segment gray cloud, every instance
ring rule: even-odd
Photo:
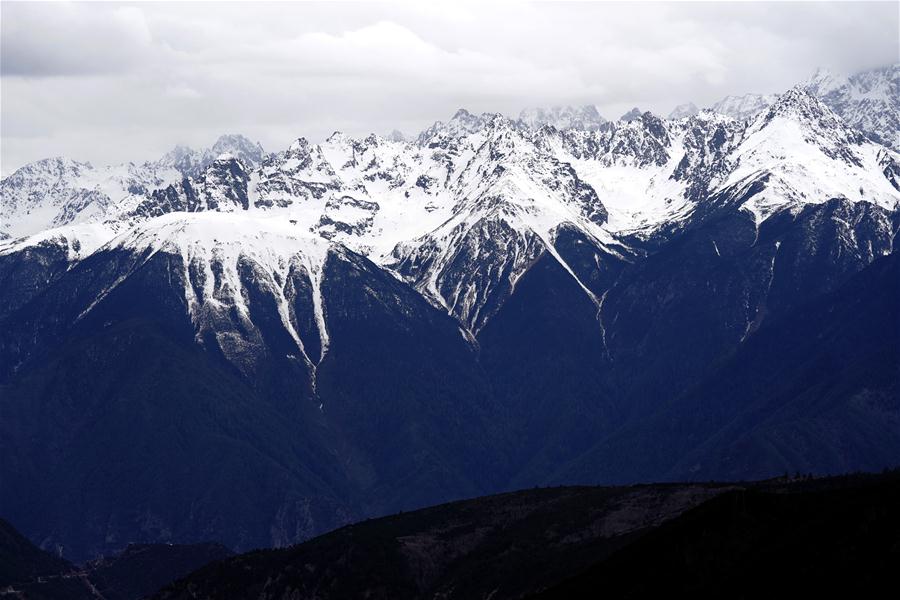
[[[141,9],[127,6],[84,5],[60,3],[52,5],[28,4],[5,4],[3,12],[0,71],[5,76],[40,77],[124,72],[139,65],[142,60],[152,60],[152,36]]]
[[[355,135],[399,129],[412,133],[464,106],[475,111],[498,111],[513,115],[529,105],[594,103],[611,119],[635,105],[665,114],[675,105],[689,100],[704,106],[729,93],[778,92],[809,76],[818,65],[848,73],[898,60],[898,11],[895,3],[503,4],[386,4],[252,3],[32,4],[4,3],[2,9],[0,117],[3,174],[40,157],[62,154],[99,163],[152,159],[176,143],[209,145],[221,131],[241,131],[276,150],[300,135],[319,139],[338,129]]]

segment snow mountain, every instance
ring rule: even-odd
[[[0,255],[0,379],[4,419],[0,420],[0,509],[29,535],[88,557],[114,548],[124,540],[177,541],[217,538],[238,549],[290,544],[351,520],[454,498],[551,483],[629,483],[640,480],[765,477],[793,470],[833,472],[893,465],[900,448],[897,390],[896,273],[900,207],[900,154],[849,122],[825,100],[848,85],[819,76],[817,92],[804,83],[764,103],[734,102],[739,119],[706,108],[667,119],[635,109],[626,120],[598,123],[590,110],[529,111],[516,119],[462,109],[411,138],[333,134],[319,144],[301,137],[271,154],[237,136],[223,136],[209,152],[174,151],[156,163],[99,168],[65,159],[38,160],[3,180]],[[34,470],[49,474],[47,486],[35,483]]]
[[[900,63],[845,76],[836,74],[826,69],[820,68],[800,87],[821,100],[847,124],[879,143],[897,150],[900,146]],[[712,110],[739,120],[746,120],[758,114],[775,102],[777,95],[748,94],[744,96],[728,96],[712,106]]]
[[[399,245],[393,250],[394,268],[427,296],[459,318],[476,333],[499,302],[512,291],[517,280],[543,251],[555,254],[554,239],[559,227],[571,224],[588,233],[595,240],[614,241],[600,227],[607,218],[606,210],[592,188],[584,183],[571,166],[542,151],[507,119],[497,115],[477,135],[465,141],[465,163],[457,162],[450,173],[449,190],[454,213],[434,230]],[[571,271],[562,259],[558,259],[564,267]]]
[[[874,140],[896,150],[900,149],[900,63],[855,74],[848,77],[836,75],[825,69],[819,69],[803,87],[819,98],[845,121],[848,125],[865,133]]]
[[[45,159],[22,167],[0,182],[0,193],[3,201],[0,205],[0,239],[27,236],[54,227],[80,223],[123,219],[139,204],[152,196],[155,191],[177,183],[185,177],[197,176],[222,155],[231,155],[250,167],[257,164],[266,156],[261,147],[238,135],[222,135],[210,149],[195,151],[180,145],[156,161],[139,164],[130,163],[101,167],[64,158]]]
[[[458,318],[474,335],[514,290],[517,280],[545,251],[556,259],[596,305],[600,299],[553,248],[561,229],[575,230],[602,255],[626,256],[635,250],[628,236],[644,239],[681,229],[750,187],[757,191],[734,207],[752,213],[759,222],[782,210],[841,197],[894,210],[898,197],[896,152],[865,139],[810,93],[797,86],[749,121],[738,121],[711,111],[667,121],[648,112],[594,129],[560,129],[550,124],[534,129],[497,114],[474,115],[462,109],[446,122],[436,122],[413,142],[393,141],[374,135],[359,140],[337,132],[320,145],[299,138],[287,150],[260,157],[222,153],[195,174],[179,178],[171,171],[147,165],[137,173],[166,173],[155,190],[135,185],[115,203],[116,193],[72,197],[90,166],[56,162],[57,172],[38,162],[4,180],[13,200],[10,221],[20,214],[25,189],[35,198],[41,188],[67,192],[68,202],[46,226],[88,224],[86,248],[98,247],[96,224],[105,223],[108,237],[127,227],[171,213],[230,212],[281,218],[301,231],[345,246],[396,272],[439,308]],[[216,146],[235,145],[233,136],[224,136]],[[72,181],[62,185],[49,177]]]
[[[146,194],[181,177],[176,170],[161,165],[148,163],[142,165],[128,164],[96,168],[90,164],[63,158],[51,158],[28,164],[2,180],[0,187],[2,202],[0,206],[0,238],[15,238],[32,235],[50,228],[84,222],[96,222],[116,213],[122,200],[130,196]]]
[[[815,203],[838,197],[869,202],[889,210],[897,207],[897,189],[878,167],[886,155],[884,148],[866,141],[864,136],[844,123],[837,115],[814,96],[798,87],[787,92],[753,121],[744,133],[744,140],[732,155],[736,166],[724,183],[724,187],[745,185],[749,182],[765,180],[765,189],[742,207],[754,213],[759,221],[790,205]]]

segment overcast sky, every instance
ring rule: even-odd
[[[26,4],[3,2],[0,6],[2,82],[0,90],[0,160],[4,176],[28,161],[58,154],[99,164],[154,159],[179,142],[200,148],[211,144],[220,133],[238,132],[260,141],[267,150],[280,150],[301,135],[317,142],[336,130],[354,134],[418,131],[438,119],[448,119],[458,107],[516,115],[525,106],[593,103],[606,118],[616,118],[634,105],[665,115],[678,103],[692,101],[703,107],[728,94],[780,92],[809,77],[818,65],[848,73],[898,61],[898,2],[757,4],[740,3],[516,4],[244,3],[74,3]]]

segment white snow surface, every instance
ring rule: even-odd
[[[283,323],[308,362],[314,364],[307,355],[293,319],[286,292],[288,276],[291,270],[299,268],[308,276],[313,293],[313,306],[322,350],[318,363],[327,351],[329,340],[327,331],[321,287],[324,265],[332,244],[326,240],[304,231],[283,215],[268,215],[210,212],[172,213],[142,223],[112,240],[109,247],[129,250],[144,256],[144,262],[157,252],[181,255],[184,266],[184,295],[199,335],[210,322],[215,320],[213,313],[235,308],[242,319],[252,327],[239,273],[239,261],[248,260],[258,267],[278,304]],[[191,269],[200,267],[206,275],[201,278],[202,294],[197,294],[194,288],[198,278],[191,276]],[[214,274],[214,265],[221,270]]]
[[[236,267],[239,258],[249,259],[265,273],[287,308],[283,282],[292,265],[306,270],[316,290],[316,313],[324,348],[328,342],[319,286],[322,267],[329,248],[345,246],[398,273],[403,260],[425,270],[411,282],[437,305],[478,318],[487,279],[494,286],[504,277],[512,287],[535,259],[535,252],[549,252],[577,280],[573,270],[552,250],[560,226],[574,227],[606,252],[620,253],[623,235],[649,236],[664,225],[687,221],[703,201],[729,189],[748,189],[749,182],[768,179],[762,190],[743,205],[761,221],[778,211],[840,197],[896,210],[900,195],[882,171],[891,160],[900,164],[898,153],[865,139],[801,87],[774,98],[758,96],[731,99],[719,109],[741,116],[760,111],[746,123],[707,110],[668,121],[648,115],[587,130],[534,129],[496,114],[459,111],[448,122],[437,122],[410,142],[373,135],[359,139],[337,133],[319,145],[300,138],[282,152],[268,155],[232,136],[218,145],[224,154],[189,181],[197,200],[189,209],[205,212],[171,214],[147,220],[152,211],[135,215],[134,207],[155,201],[151,193],[183,178],[171,165],[183,157],[182,149],[155,164],[97,167],[63,159],[48,159],[24,167],[1,182],[0,233],[13,237],[0,244],[0,252],[9,253],[53,238],[67,244],[70,260],[79,260],[120,233],[111,243],[122,247],[172,251],[207,267],[215,260],[227,265],[227,274],[215,288],[189,300],[193,317],[216,310],[216,301],[244,310]],[[483,274],[451,274],[448,270],[460,253],[486,260]],[[849,89],[843,81],[820,73],[814,84],[829,92]],[[545,118],[569,119],[579,111],[524,112],[530,123]],[[510,237],[491,250],[498,232]],[[285,327],[293,327],[290,310],[284,308]],[[883,95],[883,83],[864,89]],[[215,278],[207,276],[202,285],[211,287]]]
[[[723,189],[768,174],[770,179],[763,190],[743,206],[761,222],[779,210],[792,206],[821,203],[833,198],[843,198],[855,202],[869,202],[889,210],[896,210],[900,201],[900,192],[893,187],[878,166],[878,153],[885,151],[881,146],[865,141],[854,143],[851,133],[834,114],[822,105],[817,106],[827,112],[824,118],[828,128],[820,129],[797,118],[790,110],[777,111],[770,120],[766,114],[761,114],[749,127],[742,142],[733,154],[736,167],[723,184]],[[801,103],[809,100],[810,96],[794,91]]]
[[[114,237],[124,226],[118,223],[109,221],[100,223],[80,223],[44,230],[30,236],[0,241],[0,255],[17,253],[27,249],[47,243],[67,247],[67,257],[70,262],[75,262],[93,253]]]
[[[55,158],[38,161],[25,166],[3,179],[0,185],[0,231],[14,238],[28,236],[50,228],[77,223],[91,223],[119,217],[134,198],[129,188],[141,187],[150,190],[165,186],[180,179],[181,175],[173,169],[150,163],[138,165],[131,163],[98,167],[64,158]]]

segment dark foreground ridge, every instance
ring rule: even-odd
[[[614,488],[572,487],[537,489],[452,503],[352,525],[287,549],[256,551],[211,564],[160,591],[155,599],[302,598],[521,598],[538,594],[543,598],[683,596],[754,597],[774,589],[801,592],[852,592],[863,595],[886,583],[900,557],[900,471],[822,479],[788,478],[748,484],[646,485]]]
[[[900,486],[896,480],[860,488],[817,490],[785,494],[751,489],[731,491],[711,500],[652,531],[628,547],[537,596],[542,599],[595,597],[600,590],[607,598],[663,597],[668,595],[676,597],[757,598],[774,595],[778,597],[878,597],[880,590],[887,589],[900,561]]]

